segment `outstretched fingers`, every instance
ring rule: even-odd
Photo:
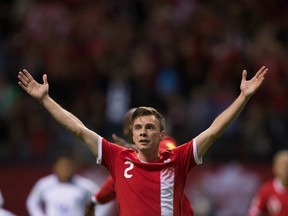
[[[23,85],[22,81],[19,81],[18,83],[20,87],[26,91],[27,87],[24,85]]]
[[[20,80],[18,83],[22,88],[28,86],[29,82],[30,82],[27,76],[24,74],[23,73],[21,70],[18,75],[18,79]]]
[[[24,73],[28,80],[29,81],[35,80],[34,79],[30,73],[25,69],[23,69],[23,73]]]
[[[262,66],[257,72],[255,75],[255,79],[256,78],[261,81],[263,81],[268,70],[269,69],[265,67],[267,66]]]
[[[18,79],[19,79],[18,83],[21,88],[27,92],[28,91],[28,87],[31,82],[34,81],[34,80],[30,73],[25,69],[24,69],[18,73]]]

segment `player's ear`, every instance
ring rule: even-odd
[[[161,139],[162,140],[163,140],[166,134],[164,130],[160,133]]]

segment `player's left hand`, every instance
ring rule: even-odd
[[[269,69],[264,66],[257,71],[257,72],[252,79],[248,80],[247,79],[247,71],[245,70],[243,70],[241,83],[240,88],[241,92],[247,97],[251,97],[257,90],[261,85],[263,82],[265,78],[265,76],[268,70]]]

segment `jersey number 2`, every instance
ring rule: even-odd
[[[129,161],[127,161],[124,163],[129,165],[129,167],[128,167],[124,170],[124,174],[125,178],[130,178],[134,175],[132,174],[127,173],[134,168],[134,166],[133,162]]]

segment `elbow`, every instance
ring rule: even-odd
[[[77,127],[79,128],[74,128],[76,129],[72,130],[74,135],[78,138],[83,141],[84,137],[84,132],[82,128],[81,127]]]
[[[211,133],[209,137],[209,143],[213,143],[222,136],[222,133],[216,132],[212,133]]]
[[[220,138],[222,137],[223,133],[217,133],[213,135],[212,136],[211,138],[212,140],[214,142]]]
[[[211,129],[210,132],[210,141],[213,142],[214,142],[220,138],[221,138],[225,131],[225,129],[221,129],[213,128],[215,129]]]

